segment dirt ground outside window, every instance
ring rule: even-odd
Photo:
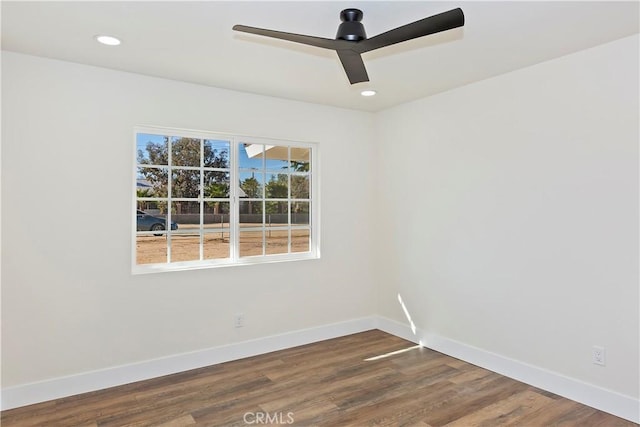
[[[198,225],[184,224],[178,224],[178,231],[171,231],[171,262],[200,260],[200,238]],[[161,263],[167,263],[168,237],[164,234],[160,236],[148,235],[138,235],[136,239],[136,261],[138,265]],[[217,227],[205,228],[203,236],[203,260],[230,258],[230,241],[229,224],[217,224]],[[240,234],[240,256],[249,256],[262,255],[263,237],[262,231],[252,229],[246,231],[242,230],[245,225],[241,223]],[[288,230],[273,230],[266,227],[264,235],[267,255],[288,253]],[[291,253],[309,251],[310,234],[308,229],[296,229],[291,231]],[[260,224],[245,224],[250,228]]]

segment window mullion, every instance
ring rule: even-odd
[[[266,178],[266,147],[264,144],[262,147],[262,169],[261,173],[262,177],[262,215],[262,256],[266,255],[267,244],[266,241],[267,237],[266,230],[266,187],[267,183]]]
[[[200,140],[200,163],[199,174],[200,178],[199,205],[199,245],[199,259],[200,261],[204,260],[204,202],[204,140],[202,137]]]
[[[292,221],[291,212],[292,206],[291,202],[292,196],[292,176],[291,163],[292,157],[291,153],[292,149],[289,145],[287,158],[288,162],[287,167],[287,190],[288,188],[287,195],[287,253],[291,254],[292,250]]]
[[[231,139],[230,156],[230,179],[231,183],[230,194],[231,198],[230,217],[230,230],[231,234],[230,239],[230,244],[231,258],[235,263],[239,258],[239,249],[240,241],[239,220],[240,216],[239,213],[239,183],[238,170],[239,166],[238,157],[238,141],[234,138]]]
[[[165,229],[166,233],[167,243],[167,263],[171,263],[172,236],[170,230],[171,232],[172,216],[172,182],[173,178],[172,153],[172,137],[167,135],[167,150],[168,184],[167,193],[167,217]]]

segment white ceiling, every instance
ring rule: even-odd
[[[367,111],[375,111],[457,87],[631,35],[639,32],[639,2],[604,2],[536,2],[371,1],[223,2],[144,1],[140,2],[47,2],[2,1],[2,49],[229,89]],[[335,52],[232,31],[232,25],[239,24],[330,38],[335,38],[341,9],[356,7],[364,11],[363,23],[369,37],[428,16],[458,7],[463,9],[467,21],[464,27],[366,53],[363,57],[371,82],[350,86]],[[98,34],[115,35],[123,40],[122,46],[110,47],[97,44],[93,37]],[[377,89],[378,96],[363,99],[359,93],[365,86]]]

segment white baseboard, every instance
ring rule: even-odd
[[[376,320],[376,327],[381,330],[424,346],[431,349],[511,378],[603,411],[636,423],[640,423],[640,400],[584,382],[538,367],[456,341],[426,333],[418,328],[414,334],[409,325],[379,316]]]
[[[181,354],[64,377],[6,388],[1,390],[1,409],[5,410],[125,384],[185,371],[302,345],[365,331],[375,329],[375,317],[366,317],[347,321],[236,343],[188,353]]]
[[[2,410],[14,408],[171,374],[293,347],[374,329],[380,330],[481,367],[634,422],[640,423],[640,404],[639,400],[512,359],[453,340],[428,334],[418,328],[414,333],[408,325],[383,317],[372,316],[237,343],[116,367],[2,389],[1,394]]]

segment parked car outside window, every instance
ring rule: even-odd
[[[154,216],[146,212],[141,210],[137,210],[137,231],[157,231],[166,230],[166,219],[161,217]],[[171,230],[177,230],[178,226],[175,222],[171,221]],[[153,234],[156,236],[161,236],[162,232],[157,234]]]

